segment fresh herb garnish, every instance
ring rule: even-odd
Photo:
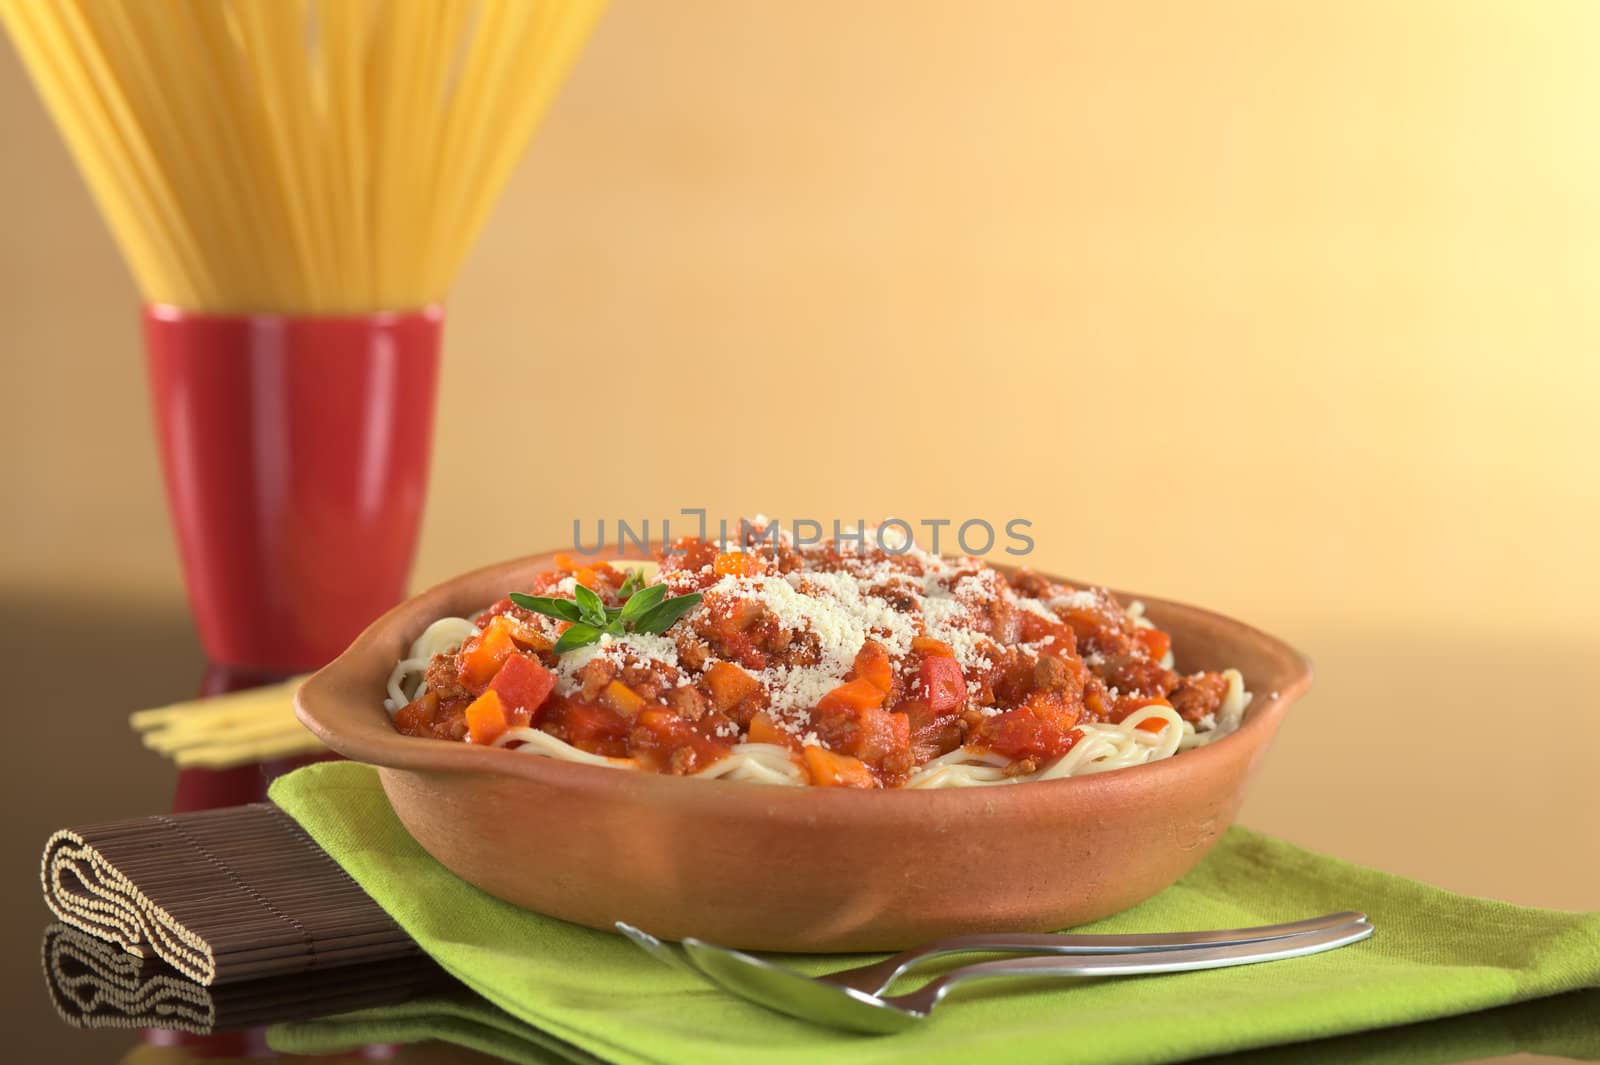
[[[513,603],[531,611],[571,623],[554,645],[553,650],[557,655],[597,642],[605,635],[619,637],[630,631],[641,634],[661,635],[703,599],[698,592],[666,599],[666,584],[644,585],[641,570],[632,570],[618,593],[625,599],[621,607],[607,607],[596,593],[582,584],[574,584],[574,600],[512,593],[509,597]]]
[[[619,591],[619,597],[625,600],[635,593],[645,587],[644,574],[643,569],[637,567],[628,571],[624,581]]]

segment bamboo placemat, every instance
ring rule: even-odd
[[[419,955],[419,947],[286,815],[268,803],[176,815],[147,817],[57,832],[46,843],[40,872],[46,901],[59,920],[138,957],[157,956],[185,977],[208,986]]]
[[[160,1028],[200,1035],[250,1028],[402,1002],[460,987],[425,956],[391,959],[309,973],[282,975],[209,988],[188,979],[158,959],[137,957],[68,925],[54,924],[47,928],[41,947],[41,960],[51,1000],[62,1020],[79,1028]]]

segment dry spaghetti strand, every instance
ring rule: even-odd
[[[347,313],[421,306],[441,300],[604,8],[601,0],[0,0],[0,14],[147,299],[193,310],[236,312]]]

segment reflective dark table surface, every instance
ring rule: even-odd
[[[45,837],[58,828],[171,809],[257,800],[274,766],[180,776],[175,767],[143,749],[125,721],[130,711],[195,695],[207,671],[186,616],[177,607],[159,610],[11,601],[3,615],[3,639],[16,661],[7,698],[13,719],[0,839],[6,873],[0,880],[0,951],[4,952],[0,1054],[11,1060],[158,1063],[271,1057],[260,1021],[317,1017],[331,1005],[377,1004],[386,992],[374,984],[372,1001],[361,1001],[361,973],[342,982],[338,995],[299,994],[287,1009],[281,995],[267,1003],[237,994],[195,1007],[229,1030],[197,1035],[168,1028],[94,1027],[106,1020],[72,1020],[74,1003],[90,1000],[79,981],[77,998],[49,986],[43,964],[51,918],[40,897],[38,861]],[[1600,1059],[1600,991],[1590,991],[1450,1020],[1214,1059],[1218,1061],[1432,1062]],[[461,1045],[426,1043],[364,1045],[322,1060],[371,1060],[432,1063],[510,1060]],[[186,1005],[172,1016],[192,1016],[191,989],[159,985]],[[118,633],[116,640],[93,639],[84,632],[85,609],[91,609],[96,631]],[[86,963],[68,950],[69,961],[56,967],[79,979]],[[520,1060],[563,1060],[529,1044]],[[434,994],[461,995],[443,976]]]

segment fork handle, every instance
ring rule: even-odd
[[[1210,969],[1286,959],[1323,952],[1365,939],[1373,933],[1373,927],[1363,921],[1298,936],[1231,945],[1188,948],[1138,954],[1073,956],[1052,955],[976,963],[947,973],[917,991],[887,1000],[897,1006],[922,1015],[928,1012],[953,988],[970,983],[1000,979],[1030,979],[1065,977],[1126,976]]]
[[[1276,925],[1182,933],[1095,935],[1053,933],[1041,934],[979,934],[944,938],[890,957],[883,961],[838,972],[819,978],[825,982],[873,994],[883,991],[897,978],[928,960],[955,954],[982,952],[1083,955],[1110,955],[1265,942],[1343,926],[1367,920],[1364,913],[1348,911]]]

